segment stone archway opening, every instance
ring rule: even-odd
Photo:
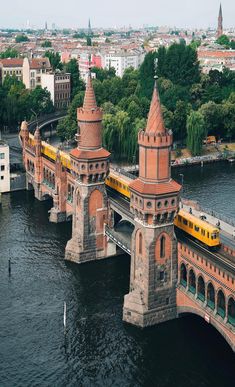
[[[210,284],[209,282],[207,289],[207,306],[211,308],[213,311],[215,308],[215,292],[214,287],[211,282]]]
[[[199,276],[198,279],[197,296],[197,298],[201,300],[203,303],[205,300],[205,283],[203,278],[201,277],[203,276]]]
[[[228,322],[235,327],[235,300],[231,297],[228,302]]]
[[[224,294],[222,290],[219,290],[217,297],[217,314],[223,318],[225,317],[226,311],[225,302],[225,298]]]
[[[186,289],[187,285],[187,271],[186,267],[184,263],[182,263],[180,269],[180,284],[184,286]]]

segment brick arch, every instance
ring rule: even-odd
[[[96,216],[97,209],[102,208],[103,208],[103,194],[97,189],[95,189],[91,194],[89,198],[88,204],[88,208],[89,216]]]
[[[205,313],[204,311],[192,306],[181,306],[176,309],[178,309],[177,312],[178,316],[183,316],[189,314],[194,314],[199,316],[204,319],[205,317]],[[229,335],[223,330],[219,324],[215,319],[211,319],[210,322],[210,323],[224,338],[233,350],[234,352],[235,350],[235,344]]]
[[[167,260],[170,259],[171,255],[172,246],[172,242],[171,238],[168,233],[164,232],[162,232],[158,237],[156,241],[155,248],[155,260],[160,263],[160,262],[163,263]],[[164,254],[161,254],[161,242],[162,238],[166,238],[165,239],[164,245],[165,244],[164,250]]]

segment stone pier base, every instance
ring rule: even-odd
[[[49,221],[55,223],[67,222],[66,221],[66,212],[61,212],[57,209],[53,207],[52,207],[50,211]]]
[[[124,300],[123,315],[123,321],[130,324],[143,328],[151,326],[177,318],[177,310],[176,305],[167,305],[156,308],[150,309],[145,305],[141,294],[135,291],[134,291],[125,296]]]

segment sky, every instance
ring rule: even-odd
[[[30,25],[39,28],[44,27],[46,20],[50,29],[53,22],[59,27],[83,28],[87,27],[89,16],[91,20],[92,27],[104,28],[125,26],[140,27],[144,25],[155,26],[166,26],[188,28],[205,28],[209,27],[213,28],[216,27],[220,1],[216,0],[108,0],[41,0],[37,1],[31,0],[13,0],[2,2],[1,6],[0,21],[0,27],[8,28],[12,27],[23,28],[26,26],[27,20]],[[235,0],[223,0],[222,3],[224,22],[224,27],[235,27]]]

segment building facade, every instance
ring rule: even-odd
[[[37,86],[41,86],[41,80],[42,74],[45,74],[50,72],[51,71],[51,67],[49,59],[45,57],[46,58],[31,58],[33,59],[24,58],[23,63],[23,84],[24,82],[26,88],[29,89],[33,89]]]
[[[118,52],[112,51],[103,55],[103,67],[107,69],[111,68],[112,66],[115,70],[117,76],[122,77],[126,69],[131,67],[135,69],[138,69],[144,60],[145,54],[143,51],[139,50],[134,50],[130,51],[126,50],[123,50]]]
[[[41,87],[44,88],[48,88],[46,89],[50,92],[51,98],[51,99],[56,109],[61,109],[66,108],[69,106],[71,95],[71,74],[69,73],[45,73],[41,75]]]
[[[0,140],[0,192],[2,193],[11,191],[10,190],[10,164],[9,147],[4,141]]]
[[[6,77],[9,76],[16,76],[18,80],[23,80],[23,59],[13,58],[9,58],[7,59],[1,59],[0,62],[0,75],[1,83],[3,83]]]

